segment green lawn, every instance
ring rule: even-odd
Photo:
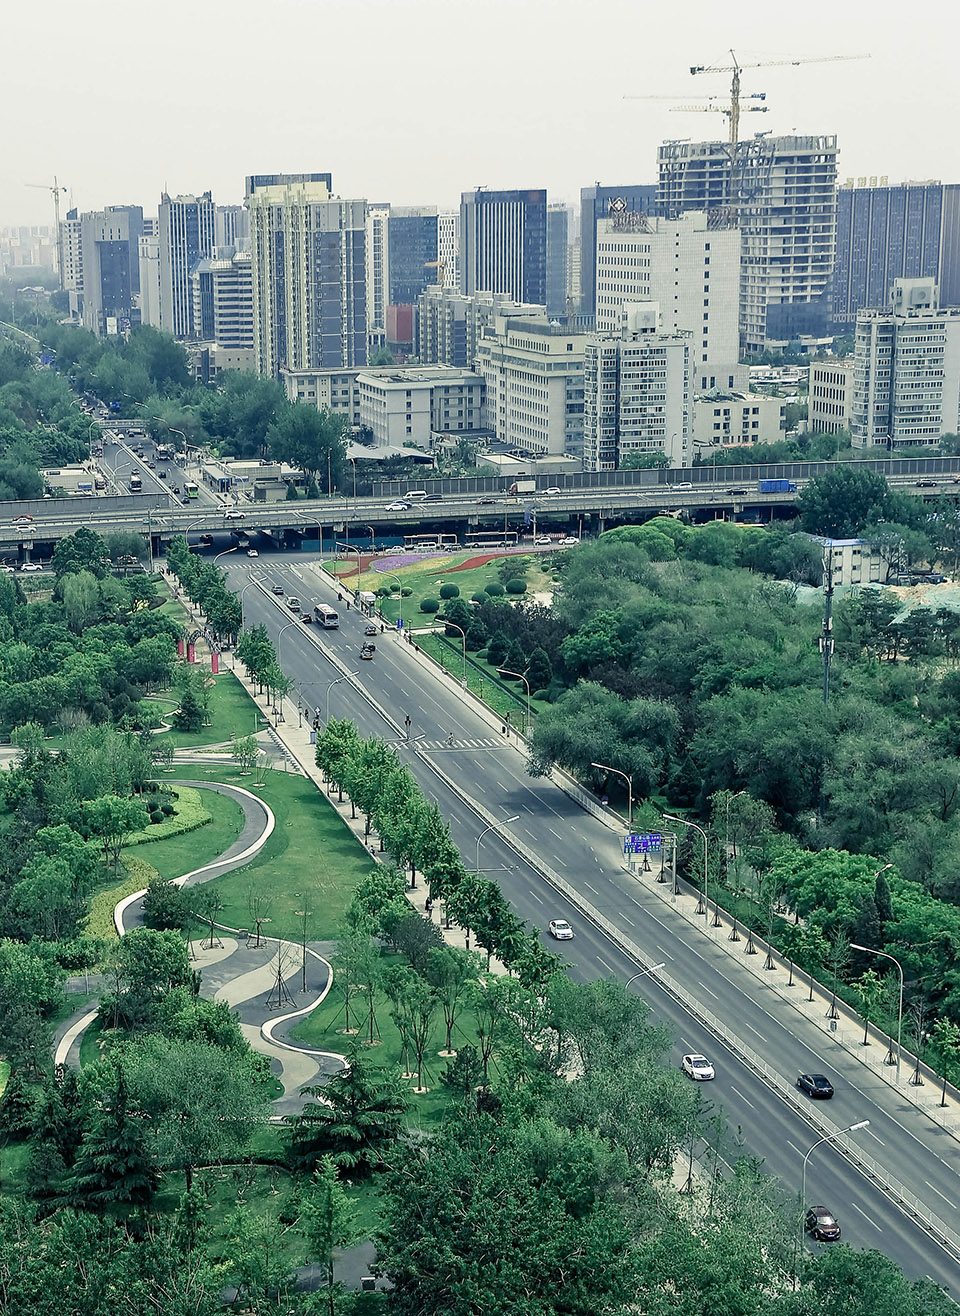
[[[425,1083],[429,1092],[419,1095],[414,1092],[415,1080],[403,1080],[408,1096],[407,1122],[412,1127],[436,1128],[459,1098],[441,1083],[440,1077],[450,1060],[438,1054],[445,1042],[445,1030],[442,1013],[438,1011],[433,1025],[425,1059]],[[345,1021],[342,998],[334,987],[326,1000],[294,1030],[293,1037],[309,1045],[340,1052],[345,1052],[356,1039],[343,1032]],[[361,1052],[375,1067],[401,1074],[401,1048],[400,1035],[391,1017],[391,1003],[384,993],[377,992],[375,1006],[375,1034],[379,1039],[372,1047],[362,1043]],[[453,1035],[454,1049],[466,1042],[477,1045],[474,1017],[468,1010],[458,1016]],[[400,957],[384,955],[385,964],[405,962]],[[354,1019],[351,1006],[351,1026],[360,1026]]]
[[[335,940],[339,934],[343,917],[358,879],[372,868],[372,861],[326,799],[309,779],[277,771],[268,772],[262,787],[257,786],[253,775],[242,777],[234,767],[197,766],[194,777],[232,782],[252,791],[272,808],[277,818],[277,826],[261,852],[244,867],[217,878],[213,884],[225,902],[218,921],[232,927],[252,928],[251,893],[256,892],[264,898],[270,935],[300,940],[301,921],[294,912],[303,908],[304,892],[310,914],[307,926],[308,940]]]
[[[176,748],[226,743],[237,735],[249,735],[266,723],[254,721],[259,717],[257,709],[238,679],[229,671],[223,671],[216,677],[211,677],[212,684],[209,711],[210,724],[195,733],[172,730],[161,734],[163,743],[171,744]]]
[[[201,796],[204,808],[210,816],[210,821],[196,830],[149,842],[137,847],[139,855],[153,865],[163,878],[175,878],[214,860],[236,840],[243,828],[243,811],[235,801],[212,791],[201,791]],[[189,774],[190,767],[180,768]]]

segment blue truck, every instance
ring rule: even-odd
[[[784,479],[760,479],[758,482],[758,491],[762,494],[785,493],[797,493],[797,485],[795,481]]]

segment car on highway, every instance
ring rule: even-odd
[[[230,509],[224,512],[224,519],[231,520],[237,520],[244,519],[245,515],[244,511],[237,509]]]
[[[300,617],[301,621],[306,624],[313,624],[313,614],[309,611],[303,611]]]
[[[166,480],[168,479],[168,473],[165,469],[161,469],[157,473],[159,479]]]
[[[544,495],[552,496],[559,495],[563,492],[559,486],[551,486],[542,491]]]
[[[152,459],[147,459],[145,464],[148,468],[152,470],[156,469],[156,461]]]
[[[28,573],[39,572],[43,570],[42,564],[34,562],[25,562],[20,568],[21,571]]]
[[[708,1081],[715,1079],[715,1069],[712,1063],[704,1056],[700,1054],[690,1054],[682,1056],[681,1069],[694,1081]]]
[[[29,523],[34,520],[33,516],[29,514],[21,514],[12,518],[14,524]]]
[[[676,491],[692,491],[694,485],[690,482],[681,482],[668,487],[670,487]]]
[[[300,599],[294,596],[290,596],[287,600],[287,605],[290,611],[296,614],[300,614],[301,609]]]
[[[283,596],[285,593],[285,587],[281,584],[277,583],[272,586],[272,591],[274,595],[279,596]]]
[[[580,543],[578,538],[567,535],[561,541],[562,546],[574,546]]]
[[[805,1231],[818,1241],[838,1241],[841,1236],[841,1228],[834,1214],[824,1205],[817,1205],[806,1211],[804,1222]]]
[[[748,496],[748,490],[744,488],[735,488],[725,491],[731,496]]]
[[[4,564],[0,567],[0,571],[4,574],[14,574],[15,568],[8,564]]]
[[[482,497],[478,499],[478,505],[496,505],[500,500],[494,497]]]
[[[535,546],[549,546],[553,543],[549,535],[540,535],[535,538],[534,542]]]
[[[568,940],[573,939],[574,935],[573,929],[567,920],[563,919],[553,919],[548,924],[548,931],[551,936],[558,940]]]
[[[428,503],[439,503],[444,501],[445,495],[437,493],[431,493],[426,495],[426,497],[421,501]]]
[[[834,1087],[828,1078],[822,1074],[816,1074],[800,1073],[797,1082],[797,1088],[812,1098],[821,1099],[831,1099],[834,1094]]]
[[[363,644],[359,653],[359,657],[364,660],[372,660],[374,657],[376,646],[371,642],[368,641]]]
[[[379,632],[379,627],[370,621],[365,627],[364,634],[367,636],[376,636]]]
[[[254,548],[248,548],[246,555],[250,558],[257,558],[259,555],[258,550]]]
[[[412,504],[401,500],[397,500],[387,505],[386,510],[389,511],[400,511],[411,510]]]
[[[916,488],[936,488],[940,482],[934,479],[917,479],[914,483]]]

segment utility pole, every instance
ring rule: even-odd
[[[829,701],[830,677],[830,668],[835,646],[832,630],[832,607],[834,587],[833,582],[832,541],[828,539],[824,547],[823,564],[823,583],[824,601],[822,626],[819,644],[823,665],[823,701],[826,706]]]

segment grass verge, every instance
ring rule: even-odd
[[[196,733],[173,730],[161,733],[163,743],[170,744],[175,748],[228,743],[234,736],[251,734],[255,729],[256,710],[238,679],[228,669],[215,677],[207,677],[210,682],[209,724]]]
[[[160,839],[149,846],[149,860],[161,877],[169,879],[175,878],[215,860],[237,839],[243,829],[244,817],[242,809],[234,800],[211,791],[200,792],[181,786],[174,781],[170,784],[180,792],[189,792],[201,797],[208,819],[200,832],[186,832]],[[223,773],[215,772],[212,779],[217,779]],[[187,770],[193,776],[192,764]]]

